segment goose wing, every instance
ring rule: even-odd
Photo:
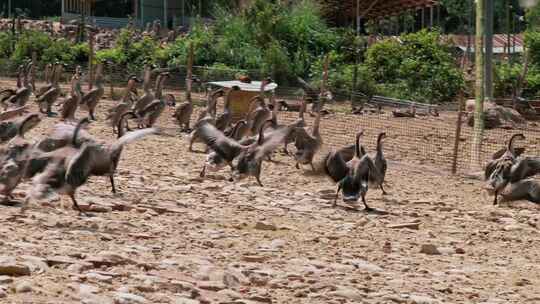
[[[139,112],[140,116],[144,116],[150,113],[157,111],[162,105],[162,101],[160,100],[155,100],[148,105],[141,111]]]
[[[84,184],[88,179],[90,175],[96,160],[96,152],[99,147],[95,145],[91,144],[85,144],[79,151],[77,154],[72,157],[68,163],[66,168],[65,177],[66,183],[74,187],[78,187]]]
[[[305,128],[296,128],[295,131],[296,138],[295,143],[297,150],[302,150],[308,147],[311,147],[316,145],[316,140],[309,134],[307,132]]]
[[[518,159],[516,163],[512,166],[510,176],[510,182],[512,183],[517,182],[521,180],[535,175],[540,174],[540,157],[523,157]]]
[[[236,158],[244,148],[244,147],[234,140],[225,136],[225,135],[211,124],[206,122],[199,125],[199,135],[203,142],[222,157],[229,162]]]
[[[331,178],[336,183],[340,181],[347,176],[350,169],[339,151],[334,151],[328,153],[324,159],[323,164],[324,170],[327,176]]]
[[[100,91],[98,88],[96,88],[83,95],[80,103],[82,104],[86,104],[90,101],[94,100],[99,97]]]
[[[354,167],[355,172],[354,172],[356,176],[357,176],[362,180],[374,179],[375,180],[381,180],[380,172],[379,171],[375,165],[373,161],[368,155],[363,155],[360,159],[356,164],[355,169]]]
[[[54,97],[58,94],[58,88],[54,87],[53,87],[46,92],[40,96],[38,98],[38,102],[43,102],[44,100],[48,100],[53,98]]]
[[[264,135],[264,142],[257,147],[257,151],[255,157],[258,158],[262,158],[273,152],[275,149],[283,143],[287,135],[291,132],[292,128],[288,127],[284,127],[286,128],[281,128]]]

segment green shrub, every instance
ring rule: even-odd
[[[516,86],[523,67],[522,64],[510,64],[506,62],[501,62],[496,65],[494,75],[494,92],[496,97],[508,97],[513,95]]]
[[[451,47],[440,42],[440,32],[423,30],[416,33],[401,36],[399,41],[391,39],[378,43],[369,48],[367,52],[366,65],[381,91],[391,97],[402,98],[427,103],[434,103],[451,101],[462,88],[464,84],[462,73],[456,65],[450,51]]]

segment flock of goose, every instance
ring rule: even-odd
[[[5,203],[11,202],[13,190],[23,181],[31,181],[32,186],[23,203],[23,212],[31,200],[43,198],[53,192],[67,195],[71,198],[74,208],[83,213],[76,200],[76,190],[94,176],[109,177],[112,193],[116,192],[114,177],[125,145],[149,135],[161,133],[155,125],[167,106],[175,107],[173,118],[180,127],[180,131],[188,133],[189,150],[193,151],[194,143],[204,143],[207,156],[199,176],[229,167],[231,171],[230,181],[237,181],[251,176],[262,186],[261,178],[262,166],[265,161],[272,161],[272,154],[280,147],[289,155],[288,145],[294,143],[296,149],[292,155],[298,168],[309,165],[315,171],[314,160],[323,143],[320,131],[321,114],[327,94],[322,94],[313,114],[316,118],[309,132],[304,117],[306,110],[306,99],[302,102],[297,120],[290,124],[278,123],[278,107],[272,95],[268,104],[264,92],[271,79],[261,81],[260,94],[250,101],[249,110],[243,119],[235,122],[231,110],[231,93],[241,88],[217,89],[209,92],[206,108],[201,111],[191,127],[194,105],[189,94],[183,103],[177,105],[173,94],[163,94],[164,83],[170,76],[169,72],[145,65],[142,80],[130,75],[122,100],[108,111],[107,117],[118,139],[109,143],[100,142],[86,131],[90,122],[96,120],[95,111],[104,94],[102,67],[97,65],[94,89],[84,93],[81,88],[82,69],[77,68],[71,78],[69,94],[57,104],[62,93],[59,83],[64,68],[63,64],[47,65],[45,69],[46,85],[36,89],[32,75],[33,63],[29,62],[19,68],[17,88],[0,91],[0,102],[5,110],[0,115],[0,191]],[[379,187],[383,194],[387,163],[383,151],[384,131],[378,135],[376,151],[370,155],[361,144],[363,130],[356,134],[355,143],[323,155],[322,170],[337,186],[335,205],[341,191],[344,203],[355,203],[361,199],[367,211],[371,209],[365,201],[369,186]],[[514,136],[507,147],[496,154],[486,168],[485,175],[496,202],[498,195],[513,199],[525,199],[540,203],[540,185],[527,178],[540,172],[540,159],[520,156],[524,149],[514,149],[513,140],[525,137],[519,134]],[[51,118],[59,116],[59,121],[52,132],[43,138],[33,141],[25,137],[26,133],[39,124],[45,115]],[[28,110],[27,104],[33,94],[40,113],[20,115]],[[76,115],[80,107],[88,112],[87,117],[77,120]],[[219,97],[224,97],[224,107],[221,113],[216,112]],[[153,89],[151,81],[153,72],[158,74]],[[143,93],[139,96],[136,86],[141,82]],[[187,80],[189,86],[198,81],[196,77]],[[129,124],[132,120],[138,127],[131,131]],[[53,112],[53,106],[59,106],[59,114]]]

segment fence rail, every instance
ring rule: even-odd
[[[458,142],[459,148],[454,152],[454,145],[456,141],[456,124],[458,117],[457,106],[451,106],[439,111],[439,116],[418,116],[414,118],[398,118],[393,116],[392,110],[415,104],[410,102],[388,99],[392,102],[383,102],[366,107],[362,115],[351,114],[350,92],[337,92],[333,94],[339,102],[326,104],[330,114],[324,117],[321,124],[324,143],[323,152],[354,143],[354,134],[361,128],[365,133],[362,143],[370,151],[375,152],[376,136],[383,131],[387,133],[385,151],[388,159],[445,172],[451,172],[455,158],[457,173],[467,173],[471,171],[470,160],[473,132],[472,128],[468,126],[464,117]],[[513,133],[520,132],[528,139],[522,144],[527,150],[526,154],[540,155],[540,131],[534,121],[513,130],[499,129],[486,130],[484,134],[481,155],[482,162],[487,161],[493,153],[503,147]],[[105,69],[107,84],[107,98],[119,98],[122,94],[129,73],[123,69],[110,66]],[[165,92],[174,95],[179,102],[184,96],[186,70],[183,66],[172,71],[172,76],[165,87]],[[194,74],[200,77],[204,82],[234,79],[236,71],[223,70],[219,73],[203,67],[194,67]],[[276,99],[293,103],[302,100],[302,90],[298,87],[280,87],[275,91]],[[12,69],[5,69],[0,71],[0,88],[13,87],[16,74]],[[193,96],[197,104],[204,105],[206,100],[205,87],[195,86]],[[297,119],[297,112],[279,112],[279,123],[289,123]],[[65,73],[62,84],[66,92],[69,75],[74,72],[74,67],[69,67]],[[38,88],[42,83],[43,70],[41,67],[36,75]],[[306,114],[308,127],[313,124],[313,117]],[[363,97],[363,94],[353,92],[353,96]],[[257,79],[260,74],[252,77]],[[218,105],[222,108],[222,102]]]

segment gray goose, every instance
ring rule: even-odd
[[[260,178],[263,160],[275,150],[279,146],[290,131],[290,128],[283,128],[270,134],[266,138],[264,132],[264,123],[259,132],[259,137],[255,142],[249,145],[245,146],[233,139],[227,137],[212,124],[205,122],[200,127],[200,135],[205,144],[218,154],[223,163],[221,166],[228,165],[231,167],[233,174],[233,179],[239,180],[250,176],[254,176],[260,186],[263,186]],[[210,164],[206,163],[201,175],[205,172],[206,167]],[[267,123],[271,123],[269,120]]]
[[[18,128],[16,137],[10,140],[5,148],[0,150],[0,192],[3,196],[4,202],[12,198],[11,193],[17,186],[24,177],[24,169],[27,164],[29,154],[28,152],[31,147],[29,140],[25,138],[25,134],[36,126],[42,121],[38,114],[30,114],[21,122]]]
[[[337,199],[341,190],[343,193],[343,201],[346,203],[356,203],[360,197],[367,211],[373,210],[367,204],[365,199],[369,186],[369,180],[371,175],[379,175],[378,171],[373,161],[367,154],[362,155],[362,150],[359,141],[364,131],[360,131],[356,135],[355,151],[354,156],[351,160],[345,161],[341,152],[337,151],[328,153],[324,160],[323,165],[326,175],[330,177],[332,181],[338,184],[334,206],[337,204]]]

